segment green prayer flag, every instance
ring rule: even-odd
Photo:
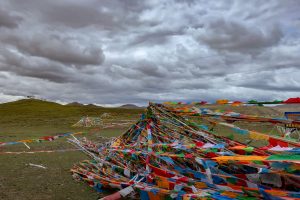
[[[300,155],[287,155],[289,154],[285,155],[284,154],[280,155],[273,155],[269,156],[266,160],[293,160],[300,161]]]

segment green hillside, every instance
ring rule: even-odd
[[[33,200],[46,199],[70,199],[74,200],[91,199],[97,199],[98,195],[95,191],[86,185],[73,180],[69,171],[73,164],[80,161],[89,158],[80,151],[72,152],[68,152],[24,154],[1,154],[3,152],[14,152],[31,151],[52,150],[69,149],[74,147],[67,142],[67,138],[61,138],[52,142],[32,143],[28,144],[31,149],[28,149],[22,144],[0,147],[0,199],[10,200],[29,199]],[[59,133],[84,131],[85,133],[77,137],[86,137],[93,140],[99,140],[99,136],[115,136],[120,134],[125,131],[128,127],[115,127],[90,131],[95,128],[76,128],[70,127],[75,123],[83,116],[98,117],[107,112],[109,116],[106,120],[110,122],[117,122],[121,120],[133,120],[138,119],[143,110],[139,109],[106,108],[89,105],[85,106],[80,104],[62,105],[52,102],[29,99],[26,99],[8,103],[0,104],[0,142],[4,142],[17,141],[23,139],[32,139],[46,136],[55,135]],[[40,164],[48,168],[46,169],[41,169],[34,167],[30,167],[28,163]]]
[[[11,133],[28,133],[33,134],[33,132],[40,131],[49,133],[53,133],[67,131],[72,131],[71,125],[75,123],[83,116],[100,117],[104,113],[109,113],[111,120],[126,119],[137,119],[143,111],[142,109],[133,109],[111,108],[106,108],[88,105],[87,106],[81,105],[61,105],[56,103],[39,100],[27,99],[17,101],[8,103],[0,104],[0,132]]]
[[[106,108],[95,106],[89,105],[83,106],[85,105],[62,105],[57,103],[39,100],[27,99],[17,101],[8,103],[0,104],[0,112],[1,116],[5,116],[4,119],[0,119],[0,120],[17,119],[21,119],[23,120],[35,118],[45,119],[60,118],[58,119],[67,118],[74,118],[86,115],[95,116],[99,116],[104,113],[109,113],[113,116],[117,117],[120,116],[135,117],[136,115],[141,113],[141,109],[134,109],[112,108]],[[6,121],[0,121],[1,123]],[[35,121],[29,121],[33,123]]]

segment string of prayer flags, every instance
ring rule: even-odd
[[[57,134],[59,135],[51,136],[44,136],[39,138],[33,139],[29,139],[16,141],[10,142],[0,142],[0,147],[3,146],[10,145],[23,144],[35,142],[52,141],[57,139],[59,138],[68,137],[68,136],[81,134],[84,132],[78,132],[72,133],[74,132],[68,132],[70,133]]]

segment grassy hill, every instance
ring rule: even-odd
[[[39,100],[27,99],[17,101],[8,103],[0,104],[0,126],[1,132],[12,133],[20,133],[20,131],[24,133],[32,133],[33,130],[37,131],[42,130],[51,133],[57,132],[68,131],[72,130],[71,125],[75,123],[83,116],[100,117],[104,113],[109,113],[111,119],[137,119],[143,111],[142,109],[109,108],[106,108],[88,105],[63,105],[56,103]]]
[[[122,115],[126,115],[130,116],[131,114],[135,115],[141,113],[141,110],[134,109],[134,110],[127,109],[121,108],[109,108],[99,107],[91,104],[87,105],[78,105],[74,104],[62,105],[57,103],[40,100],[27,99],[23,99],[18,101],[0,104],[0,115],[11,115],[11,117],[17,118],[22,117],[20,118],[33,117],[47,117],[48,119],[51,117],[57,118],[68,117],[76,117],[86,115],[96,115],[100,116],[103,113],[108,112],[115,116]]]
[[[79,151],[74,152],[54,153],[18,154],[2,154],[2,152],[12,152],[29,151],[52,150],[75,148],[68,143],[66,138],[61,138],[52,142],[32,143],[28,143],[31,149],[27,149],[23,144],[0,147],[0,199],[10,200],[29,199],[33,200],[46,199],[70,199],[74,200],[91,199],[97,199],[98,195],[93,189],[82,183],[78,183],[73,180],[69,171],[73,164],[89,157]],[[23,139],[30,139],[59,134],[58,133],[83,131],[87,132],[77,137],[86,137],[93,140],[99,140],[98,136],[115,136],[120,134],[125,131],[128,127],[122,127],[103,129],[91,132],[91,128],[74,128],[70,126],[77,122],[83,116],[100,117],[104,112],[109,114],[108,120],[112,121],[125,120],[136,120],[143,111],[142,109],[106,108],[90,105],[85,106],[80,104],[62,105],[52,102],[30,99],[26,99],[8,103],[0,104],[0,142],[17,141]],[[41,169],[28,166],[29,163],[40,164],[47,167],[47,169]]]

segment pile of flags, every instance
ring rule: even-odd
[[[195,105],[189,106],[178,104],[160,104],[150,103],[145,114],[122,135],[103,144],[99,144],[86,140],[79,140],[75,137],[71,141],[89,155],[91,159],[75,164],[71,171],[75,179],[82,180],[99,192],[110,191],[111,195],[105,196],[101,199],[137,198],[146,200],[159,199],[225,199],[300,199],[300,146],[298,142],[253,131],[243,129],[229,122],[227,116],[250,123],[259,121],[272,124],[274,119],[268,119],[264,117],[251,118],[232,113],[231,114],[209,112],[198,109]],[[233,137],[225,137],[220,130],[216,131],[209,124],[227,126],[234,135],[251,138],[258,141],[263,140],[269,144],[260,147],[256,146],[250,146],[245,142],[239,142]],[[276,119],[276,123],[286,123],[283,119]],[[209,123],[204,124],[204,117]]]

